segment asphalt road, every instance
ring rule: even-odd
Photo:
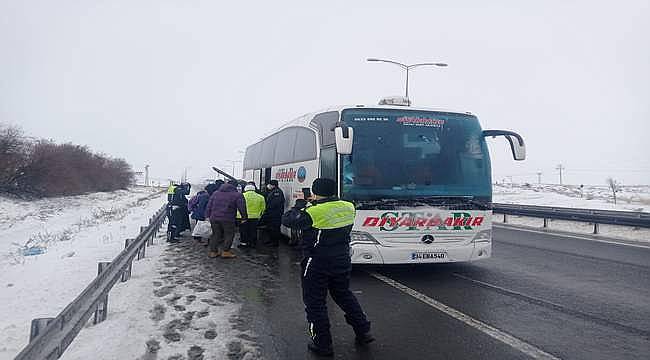
[[[377,341],[366,348],[357,348],[353,342],[353,332],[345,322],[341,311],[329,300],[336,359],[526,359],[535,358],[590,359],[650,359],[650,248],[634,247],[504,228],[494,228],[493,258],[474,263],[379,267],[355,267],[352,286],[370,319]],[[308,340],[300,287],[299,252],[283,245],[278,249],[242,250],[236,264],[220,266],[231,289],[243,303],[239,322],[254,334],[265,359],[306,359],[317,358],[307,353],[306,346]],[[440,310],[446,306],[456,317]]]

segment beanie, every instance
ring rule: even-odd
[[[272,180],[270,180],[269,183],[271,185],[278,187],[279,185],[278,181],[274,179]]]
[[[212,195],[215,191],[217,191],[220,185],[219,185],[212,183],[213,184],[208,184],[205,188],[205,189],[208,193],[208,194]]]
[[[336,195],[337,190],[337,185],[335,181],[330,179],[324,178],[318,178],[313,181],[312,187],[312,192],[317,195],[327,197]]]

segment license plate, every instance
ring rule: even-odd
[[[443,252],[413,252],[411,255],[411,260],[426,260],[435,259],[440,260],[445,259],[447,254]]]

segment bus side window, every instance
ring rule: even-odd
[[[332,146],[333,147],[322,148],[320,154],[320,177],[327,178],[338,181],[336,175],[337,170],[336,165],[336,149]]]

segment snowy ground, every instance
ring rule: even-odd
[[[581,190],[578,186],[539,184],[501,184],[493,186],[493,202],[502,203],[596,209],[624,211],[650,211],[650,186],[633,186],[623,187],[617,195],[618,199],[617,204],[613,204],[613,198],[610,190],[604,186],[586,186]],[[601,236],[646,242],[650,242],[650,229],[636,228],[611,225],[600,225],[599,232]],[[557,220],[549,220],[548,229],[576,233],[592,234],[594,228],[592,224],[587,223]],[[508,223],[542,229],[543,219],[517,216],[508,216]],[[494,223],[502,223],[503,215],[497,214],[494,219]]]
[[[30,322],[35,317],[54,317],[85,288],[96,275],[98,261],[110,261],[123,249],[125,238],[136,237],[140,226],[146,225],[150,217],[163,205],[166,195],[156,190],[136,188],[130,190],[30,201],[22,201],[0,197],[0,289],[0,359],[12,359],[28,342]],[[24,256],[31,251],[45,253],[38,255]]]
[[[88,359],[117,360],[127,359],[152,360],[255,359],[257,354],[255,347],[251,346],[250,333],[232,328],[241,306],[222,290],[223,273],[206,266],[207,256],[205,248],[189,238],[177,245],[169,245],[164,242],[164,234],[161,233],[154,245],[148,248],[146,259],[134,262],[132,278],[126,283],[118,283],[110,294],[108,319],[100,324],[86,327],[73,342],[63,356],[62,360],[84,360]],[[219,260],[212,260],[207,263],[215,263]]]
[[[493,186],[493,202],[498,203],[504,203],[549,206],[583,208],[628,211],[650,211],[650,186],[625,186],[617,194],[617,205],[614,204],[611,190],[605,186],[595,186],[587,185],[581,190],[579,186],[569,185],[539,184],[498,184]]]

